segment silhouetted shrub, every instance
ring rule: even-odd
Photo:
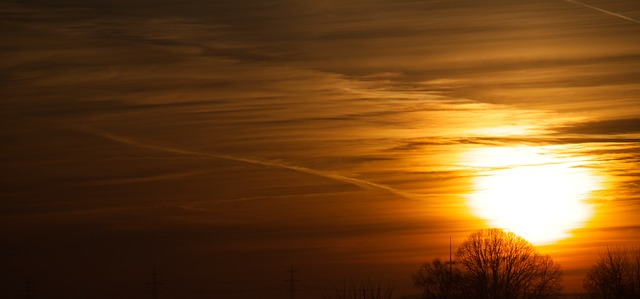
[[[441,259],[437,258],[428,263],[423,264],[413,275],[414,284],[423,290],[423,299],[448,299],[461,298],[462,294],[462,290],[460,287],[462,279],[462,275],[458,267],[453,265],[448,262],[443,262]]]
[[[640,298],[640,249],[607,248],[605,251],[601,252],[595,263],[588,272],[584,281],[584,285],[585,289],[591,298],[614,299],[623,299]]]

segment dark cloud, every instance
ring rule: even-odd
[[[624,119],[617,119],[594,121],[581,123],[568,127],[558,129],[558,131],[568,134],[602,135],[619,135],[640,133],[640,118],[628,118]]]

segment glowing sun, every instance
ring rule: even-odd
[[[478,170],[478,174],[473,181],[473,192],[467,195],[467,204],[475,215],[484,219],[493,227],[499,227],[513,232],[537,245],[551,243],[569,236],[571,230],[582,226],[592,215],[592,207],[587,201],[591,192],[600,189],[600,180],[588,168],[582,167],[587,161],[577,157],[555,155],[553,147],[517,147],[513,148],[501,147],[499,148],[483,148],[470,151],[464,157],[465,164]]]

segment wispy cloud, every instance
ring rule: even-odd
[[[559,129],[560,132],[574,134],[595,134],[608,136],[608,135],[631,134],[635,134],[640,133],[640,118],[627,118],[623,119],[614,119],[584,122],[563,128]]]
[[[127,178],[119,178],[96,180],[91,181],[81,184],[83,186],[98,186],[119,185],[132,184],[148,182],[160,181],[171,180],[193,176],[202,174],[204,171],[191,171],[187,172],[180,172],[142,176]]]

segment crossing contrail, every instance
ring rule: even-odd
[[[359,179],[345,176],[338,174],[285,163],[285,162],[235,156],[223,154],[204,152],[181,148],[167,146],[163,146],[146,142],[142,142],[136,139],[129,137],[92,129],[88,127],[84,127],[82,131],[111,140],[112,141],[134,147],[143,148],[151,150],[190,156],[197,156],[207,158],[223,159],[269,167],[281,168],[331,179],[354,185],[363,189],[373,190],[372,189],[384,190],[407,199],[418,199],[417,195],[399,190],[386,185],[381,184]]]
[[[410,200],[421,200],[422,196],[419,194],[399,190],[387,185],[342,175],[337,173],[309,168],[288,163],[276,160],[268,160],[257,158],[253,158],[201,151],[184,148],[160,145],[130,137],[96,129],[89,126],[75,124],[71,125],[63,123],[51,121],[35,117],[27,117],[18,115],[33,122],[48,126],[52,125],[70,130],[79,131],[110,140],[114,142],[129,146],[134,147],[186,156],[193,156],[214,159],[222,159],[269,167],[285,169],[331,179],[353,185],[366,190],[383,190]],[[185,176],[191,173],[186,173]]]
[[[571,0],[565,0],[565,1],[570,3],[579,5],[599,11],[609,15],[617,17],[633,22],[640,24],[640,20],[639,20],[629,17],[613,12],[593,6],[583,3],[579,1]]]

